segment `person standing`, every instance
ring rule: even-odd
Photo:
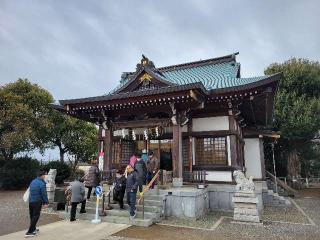
[[[47,209],[49,203],[47,195],[45,179],[46,172],[42,171],[40,171],[37,178],[33,180],[30,184],[29,189],[29,204],[30,224],[29,228],[25,236],[26,237],[32,237],[36,236],[39,230],[36,227],[38,220],[39,220],[42,206]]]
[[[136,163],[137,159],[136,155],[138,154],[135,153],[130,157],[129,164],[132,168],[134,168]]]
[[[145,149],[143,149],[142,152],[141,158],[144,162],[147,167],[147,163],[149,159],[147,154],[147,150]]]
[[[138,188],[140,193],[141,193],[143,189],[143,185],[145,185],[147,169],[146,170],[146,165],[142,159],[140,153],[138,153],[137,156],[137,161],[135,165],[135,170],[137,171],[138,177]]]
[[[80,177],[76,177],[76,179],[72,182],[71,182],[69,187],[68,187],[67,191],[70,190],[71,192],[71,205],[70,220],[71,222],[76,220],[76,215],[77,205],[81,203],[81,206],[80,213],[86,213],[85,207],[86,203],[85,196],[85,188],[83,182],[82,183]]]
[[[126,173],[127,177],[126,186],[127,202],[129,206],[130,220],[132,220],[135,218],[136,214],[136,206],[135,208],[136,203],[136,199],[138,184],[138,177],[137,172],[133,169],[131,165],[128,165],[126,169]]]
[[[116,175],[115,184],[114,182],[113,197],[113,201],[118,202],[120,207],[120,209],[124,209],[123,199],[124,197],[126,186],[126,178],[123,173],[123,169],[122,171],[121,169],[117,171]]]
[[[159,161],[157,157],[156,157],[152,151],[150,151],[149,154],[149,159],[147,165],[147,178],[148,184],[152,179],[153,177],[159,169]],[[155,182],[154,182],[151,187],[153,190],[155,183]]]
[[[86,175],[85,176],[85,187],[88,188],[87,199],[88,200],[89,200],[91,196],[92,189],[94,186],[94,188],[99,185],[99,174],[100,174],[99,170],[97,166],[97,161],[95,160],[94,159],[91,163],[91,165]]]

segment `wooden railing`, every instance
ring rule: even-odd
[[[184,182],[197,183],[207,184],[206,183],[206,175],[207,175],[206,171],[193,171],[191,172],[187,171],[183,173],[183,178]]]
[[[101,173],[101,178],[100,180],[109,183],[107,184],[111,184],[115,181],[116,177],[116,174],[117,170],[115,169],[111,169],[113,170],[107,170],[99,172]]]
[[[143,190],[140,194],[140,197],[138,201],[138,204],[140,204],[141,200],[144,198],[144,194],[148,191],[155,181],[159,178],[160,174],[160,170],[158,170],[158,171],[154,176],[150,182],[148,184]]]
[[[276,184],[285,190],[289,193],[289,195],[295,196],[295,197],[299,196],[299,195],[298,191],[295,190],[289,186],[284,182],[278,178],[277,178],[272,174],[270,172],[266,171],[266,175],[275,183],[273,184]]]

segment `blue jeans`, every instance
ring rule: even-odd
[[[136,207],[135,208],[136,202],[136,198],[137,192],[127,192],[127,202],[129,206],[129,208],[130,216],[134,216],[135,215]]]

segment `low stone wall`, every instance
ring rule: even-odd
[[[171,190],[167,191],[166,196],[166,203],[165,210],[166,208],[165,215],[168,216],[172,216],[180,218],[190,218],[197,219],[204,215],[208,212],[209,206],[209,197],[207,189],[192,189],[188,190],[183,188],[180,190]]]
[[[190,187],[173,188],[165,190],[160,190],[159,193],[160,195],[164,195],[166,199],[165,212],[165,216],[173,216],[179,218],[190,218],[197,219],[206,214],[209,210],[233,211],[233,204],[232,199],[236,190],[235,189],[235,185],[229,184],[209,184],[207,188],[203,189],[198,189]],[[262,182],[255,182],[255,194],[259,200],[257,206],[260,213],[263,211],[262,186]]]
[[[209,206],[210,210],[218,210],[229,211],[233,211],[233,205],[232,198],[234,194],[235,190],[235,185],[229,184],[210,184],[207,188],[209,196]],[[257,184],[255,181],[255,193],[259,200],[258,207],[258,211],[263,211],[262,188],[262,184],[258,182]]]

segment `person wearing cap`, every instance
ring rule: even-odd
[[[85,207],[86,203],[85,194],[85,187],[83,183],[83,179],[82,179],[78,176],[77,175],[75,179],[72,183],[71,181],[70,185],[65,192],[70,191],[71,191],[71,203],[70,220],[71,222],[76,220],[76,215],[77,205],[81,203],[81,205],[80,214],[85,213],[86,213]]]
[[[47,208],[49,203],[47,195],[45,178],[46,172],[42,171],[40,171],[37,178],[36,178],[30,183],[29,190],[29,204],[30,224],[29,228],[25,236],[26,237],[32,237],[36,236],[39,231],[36,227],[38,220],[39,220],[42,207]]]
[[[138,177],[137,172],[133,169],[131,165],[128,165],[126,169],[126,175],[127,177],[126,186],[127,202],[129,206],[130,220],[132,220],[135,218],[136,214],[136,206],[135,208],[136,203],[136,199],[138,184]]]
[[[117,171],[116,175],[115,184],[114,182],[113,197],[113,201],[118,202],[120,207],[120,209],[124,209],[124,205],[123,200],[125,194],[126,184],[126,178],[123,173],[123,169],[122,171],[121,169]]]

